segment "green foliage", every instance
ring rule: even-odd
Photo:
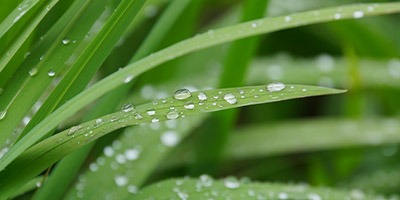
[[[206,198],[257,199],[371,199],[389,197],[395,198],[400,192],[395,178],[399,173],[396,159],[400,128],[397,123],[400,110],[397,105],[400,74],[400,48],[398,15],[387,15],[400,12],[400,2],[388,2],[344,5],[352,1],[285,1],[273,0],[256,3],[252,1],[237,2],[173,0],[169,2],[158,0],[90,0],[84,1],[24,0],[19,3],[1,1],[0,33],[0,199],[74,199],[78,198],[89,199],[202,199]],[[200,176],[199,180],[190,178],[166,180],[175,176]],[[292,184],[293,181],[307,182],[313,186]],[[251,182],[246,178],[237,179],[233,177],[249,177],[260,182]],[[203,173],[209,173],[216,179],[226,177],[222,180],[215,180]],[[306,99],[285,101],[310,96]],[[339,95],[318,96],[343,93]]]

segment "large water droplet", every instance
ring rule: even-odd
[[[161,136],[160,139],[163,145],[164,144],[165,146],[172,147],[179,143],[179,138],[178,134],[174,131],[166,131],[168,132],[164,132]]]
[[[197,99],[198,97],[200,101],[204,101],[207,100],[207,95],[203,92],[199,92],[198,96],[197,94]]]
[[[225,99],[223,100],[225,100],[230,104],[235,104],[237,103],[237,99],[236,98],[233,94],[229,93],[227,94],[225,94],[223,98]]]
[[[154,118],[150,121],[153,123],[156,123],[160,121],[160,119],[158,118]]]
[[[127,185],[129,180],[127,180],[129,179],[125,176],[118,175],[114,177],[114,180],[117,186],[121,187]]]
[[[169,111],[166,115],[167,119],[177,119],[179,116],[178,112],[174,110]]]
[[[52,70],[49,70],[48,72],[48,76],[53,77],[54,77],[56,73]]]
[[[274,92],[283,90],[286,87],[285,84],[279,82],[275,82],[275,83],[268,84],[267,86],[267,90],[270,92]]]
[[[34,76],[38,73],[38,69],[37,68],[33,68],[31,69],[30,69],[28,73],[29,73],[30,76]]]
[[[0,120],[4,119],[6,116],[7,112],[5,109],[4,111],[0,111]]]
[[[129,112],[134,110],[134,106],[132,104],[128,103],[123,105],[121,110],[124,112]]]
[[[184,100],[191,97],[192,96],[190,91],[187,89],[181,89],[177,90],[174,94],[174,98],[178,100]]]
[[[201,184],[205,187],[211,187],[213,183],[213,179],[208,175],[204,174],[199,177]]]

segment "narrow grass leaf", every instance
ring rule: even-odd
[[[31,148],[22,155],[5,170],[0,173],[0,194],[6,197],[10,194],[15,186],[23,183],[24,179],[28,179],[32,178],[46,168],[66,155],[83,146],[114,130],[131,125],[146,123],[156,123],[168,120],[175,120],[179,118],[183,118],[187,116],[224,110],[244,106],[312,96],[342,93],[345,90],[340,90],[315,86],[297,85],[286,85],[282,83],[273,83],[266,85],[210,90],[191,92],[186,89],[177,90],[172,97],[161,99],[135,107],[131,104],[126,104],[120,112],[115,113],[72,127],[41,142]],[[30,166],[28,169],[24,166]]]
[[[239,180],[233,177],[227,177],[222,180],[215,180],[207,175],[203,175],[196,179],[187,178],[179,179],[174,179],[160,182],[149,186],[140,191],[138,195],[134,198],[143,199],[192,199],[196,200],[212,198],[215,199],[230,199],[234,200],[251,199],[264,199],[268,200],[283,199],[349,199],[357,199],[357,198],[361,192],[363,199],[376,199],[376,197],[366,195],[360,191],[355,192],[324,188],[313,187],[303,184],[290,184],[268,183],[253,183],[246,179]]]

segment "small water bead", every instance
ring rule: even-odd
[[[322,200],[321,196],[315,193],[311,193],[307,195],[308,200]]]
[[[34,76],[38,73],[38,69],[37,68],[33,68],[31,69],[30,69],[28,73],[29,73],[30,76]]]
[[[198,94],[198,98],[200,101],[204,101],[207,100],[207,97],[205,93],[203,92],[199,92]]]
[[[126,159],[124,155],[120,154],[118,154],[115,159],[116,159],[116,161],[120,164],[122,164],[126,163]]]
[[[341,19],[342,18],[342,14],[338,13],[337,13],[335,14],[334,15],[334,19]]]
[[[152,123],[156,123],[160,121],[159,118],[154,118],[151,120]]]
[[[257,27],[257,23],[252,23],[251,26],[252,28],[256,28]]]
[[[177,90],[174,94],[174,98],[177,100],[184,100],[189,98],[193,95],[191,93],[188,89],[181,89]]]
[[[179,138],[178,134],[174,131],[168,131],[164,132],[161,136],[160,139],[163,145],[170,147],[172,147],[178,144],[179,140]]]
[[[62,44],[64,45],[68,45],[70,42],[70,40],[65,38],[65,39],[62,40]]]
[[[93,172],[97,171],[99,167],[98,166],[96,163],[91,163],[89,166],[90,171],[94,171]]]
[[[56,71],[50,70],[48,72],[48,76],[53,77],[54,77],[56,73],[54,72]]]
[[[166,118],[172,120],[173,119],[177,119],[179,116],[178,112],[174,110],[169,111],[166,115]]]
[[[304,88],[300,91],[306,92],[308,90]]]
[[[156,113],[154,109],[148,109],[146,113],[148,114],[146,115],[152,116],[156,114],[154,113]]]
[[[184,106],[184,108],[190,110],[194,109],[194,104],[192,103],[186,103]]]
[[[117,186],[121,187],[127,185],[129,180],[127,180],[129,179],[125,176],[118,175],[114,177],[114,180]]]
[[[0,111],[0,120],[2,120],[6,117],[7,111],[3,110],[5,111]]]
[[[83,127],[80,126],[74,126],[70,128],[67,134],[69,136],[74,135],[76,131],[77,131]]]
[[[278,194],[278,198],[281,200],[285,200],[289,198],[289,195],[286,193],[282,192]]]
[[[138,120],[143,119],[143,116],[141,114],[137,113],[135,113],[134,116],[135,119]]]
[[[353,13],[353,17],[356,18],[362,18],[364,16],[364,12],[362,11],[356,11]]]
[[[103,119],[101,118],[99,118],[95,120],[96,125],[99,125],[103,123]]]
[[[199,179],[201,183],[204,187],[211,187],[213,183],[213,179],[208,175],[204,174],[200,176]]]
[[[134,106],[132,104],[128,103],[123,105],[121,110],[124,112],[129,112],[134,110]]]
[[[267,90],[270,92],[275,92],[283,90],[286,87],[285,84],[279,82],[275,82],[275,83],[268,84],[267,86]]]
[[[125,77],[123,81],[124,83],[128,83],[132,81],[134,77],[133,75],[129,75]]]
[[[288,22],[292,20],[291,16],[286,16],[285,19],[286,22]]]
[[[230,104],[232,104],[232,105],[237,103],[237,101],[236,96],[231,93],[227,93],[229,94],[225,94],[223,98]]]

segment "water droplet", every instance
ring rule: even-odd
[[[181,89],[177,90],[174,94],[174,98],[177,100],[184,100],[191,97],[192,96],[190,91],[187,89]]]
[[[321,196],[315,193],[311,193],[307,195],[308,200],[321,200],[322,199]]]
[[[289,195],[287,193],[281,192],[278,194],[278,198],[281,200],[285,200],[289,198]]]
[[[161,136],[160,139],[163,145],[164,144],[165,146],[172,147],[179,143],[179,138],[178,134],[174,131],[166,131],[168,132],[164,132]]]
[[[303,87],[302,91],[305,92],[308,90],[304,88]]]
[[[39,60],[41,61],[46,57],[43,55],[41,56],[40,56]]]
[[[151,120],[152,123],[156,123],[160,121],[159,118],[154,118]]]
[[[65,39],[62,40],[62,44],[66,45],[70,43],[70,40],[65,38]]]
[[[103,123],[103,119],[99,118],[95,120],[96,125],[101,125],[99,124]]]
[[[155,110],[153,109],[148,109],[146,113],[147,113],[147,115],[151,116],[155,115]]]
[[[237,103],[237,99],[236,98],[233,94],[229,93],[227,94],[225,94],[223,98],[225,99],[223,100],[225,100],[230,104],[235,104]]]
[[[290,20],[292,19],[291,16],[286,16],[285,19],[286,22],[292,21]]]
[[[252,23],[251,26],[252,28],[256,28],[257,27],[257,23]]]
[[[6,117],[7,111],[3,110],[5,111],[0,111],[0,120],[2,120]]]
[[[213,179],[208,175],[204,174],[199,177],[201,184],[205,187],[211,187],[213,183]]]
[[[126,159],[128,160],[132,160],[130,161],[138,159],[140,154],[140,150],[136,149],[130,149],[126,150],[124,154]]]
[[[139,191],[138,190],[137,186],[133,185],[129,185],[127,188],[128,192],[134,194],[135,194]]]
[[[127,180],[129,179],[125,176],[118,175],[114,177],[114,180],[117,186],[121,187],[127,185],[129,180]]]
[[[103,150],[104,155],[108,157],[109,157],[113,156],[114,152],[114,149],[110,146],[106,146]]]
[[[70,128],[67,134],[69,136],[71,136],[75,134],[75,132],[79,130],[80,128],[81,130],[81,126],[77,125],[79,126],[74,126]]]
[[[225,187],[231,189],[235,189],[240,187],[240,182],[234,177],[228,177],[224,179],[224,183]]]
[[[199,93],[198,94],[198,99],[202,101],[207,100],[207,97],[205,93],[201,92]]]
[[[132,104],[128,103],[123,105],[121,110],[124,112],[129,112],[134,110],[134,106]]]
[[[132,81],[134,77],[133,75],[128,75],[128,77],[127,75],[123,81],[124,83],[128,83]]]
[[[134,116],[135,119],[138,120],[143,119],[143,116],[141,114],[137,113],[135,113]]]
[[[267,90],[270,92],[274,92],[283,90],[286,87],[285,84],[279,82],[275,82],[275,83],[268,84],[267,86]]]
[[[53,77],[54,77],[56,73],[52,70],[49,70],[48,72],[48,76]]]
[[[374,11],[374,7],[373,6],[369,6],[368,5],[367,10],[370,12]]]
[[[337,14],[334,14],[334,19],[341,19],[342,17],[343,16],[339,13],[335,13]]]
[[[362,11],[356,11],[353,13],[353,17],[356,18],[362,18],[364,16],[364,12]]]
[[[98,165],[96,163],[92,163],[89,165],[89,169],[94,172],[98,170]]]
[[[177,119],[179,116],[178,112],[174,110],[169,111],[166,115],[167,119]]]
[[[120,164],[122,164],[126,163],[126,159],[124,155],[120,154],[118,154],[115,159],[116,159],[116,161]]]
[[[194,109],[194,104],[192,103],[186,103],[184,106],[185,109],[189,109],[190,110]]]
[[[389,61],[387,66],[387,70],[388,70],[390,76],[397,79],[400,79],[400,60],[393,59]]]
[[[37,68],[33,68],[31,69],[30,69],[28,73],[29,73],[30,76],[34,76],[38,73],[38,69]]]

